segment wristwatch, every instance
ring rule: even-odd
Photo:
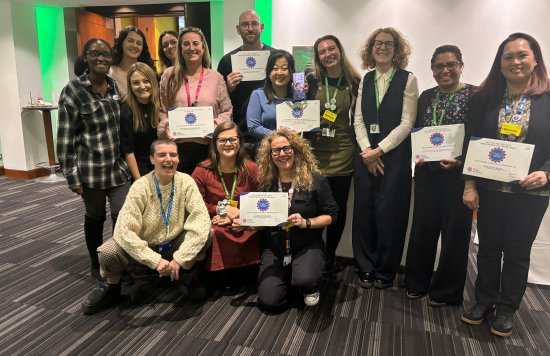
[[[306,220],[306,229],[310,229],[311,227],[311,221],[308,217]]]

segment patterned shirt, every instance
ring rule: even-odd
[[[63,90],[60,97],[57,142],[57,155],[64,175],[67,179],[69,186],[78,185],[83,185],[87,187],[103,189],[124,184],[128,181],[130,174],[128,168],[121,155],[119,134],[120,124],[120,114],[119,91],[113,80],[107,76],[108,87],[104,98],[94,90],[87,73],[78,78],[71,80]]]
[[[423,114],[419,113],[418,121],[418,126],[425,127],[425,126],[448,125],[465,123],[468,110],[468,102],[473,94],[474,88],[471,84],[465,84],[463,87],[454,93],[442,93],[439,89],[435,89],[431,98],[430,103],[426,108]]]

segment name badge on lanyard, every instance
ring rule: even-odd
[[[379,134],[380,132],[380,128],[378,123],[375,123],[370,125],[370,133],[373,134]]]

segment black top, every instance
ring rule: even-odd
[[[295,191],[292,197],[291,206],[289,214],[300,213],[304,219],[310,218],[314,218],[321,215],[327,215],[331,216],[333,225],[336,221],[339,208],[334,199],[327,179],[323,176],[315,176],[311,191]],[[293,253],[310,244],[318,239],[322,239],[322,233],[325,228],[318,228],[302,229],[295,226],[290,229],[290,235],[291,251]],[[267,234],[267,238],[266,245],[280,255],[284,254],[284,232],[279,228],[278,234]],[[270,192],[278,192],[278,185],[275,181],[269,190]]]
[[[131,109],[125,101],[121,107],[121,127],[120,131],[121,147],[121,151],[123,154],[134,153],[136,161],[149,162],[150,146],[157,138],[157,129],[152,127],[149,121],[149,117],[145,118],[147,125],[144,131],[135,132],[133,125],[133,115]],[[138,104],[138,105],[143,114],[149,115],[152,109],[152,105],[150,103],[146,105]]]
[[[234,90],[230,95],[231,102],[233,106],[233,121],[238,125],[242,132],[247,131],[246,116],[247,102],[253,90],[262,87],[264,83],[263,79],[258,81],[244,81],[237,85]],[[227,76],[233,71],[232,68],[231,55],[241,51],[241,47],[238,47],[222,57],[218,65],[217,71],[227,80]],[[264,44],[262,50],[270,51],[270,53],[277,50]]]

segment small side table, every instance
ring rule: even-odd
[[[42,115],[43,119],[45,134],[47,150],[48,150],[48,164],[41,163],[41,164],[36,165],[50,170],[50,174],[48,177],[44,177],[35,179],[36,182],[52,183],[65,181],[65,178],[56,175],[56,171],[60,166],[56,163],[54,150],[51,117],[51,111],[59,109],[57,106],[26,106],[21,109],[31,111],[40,111]]]

